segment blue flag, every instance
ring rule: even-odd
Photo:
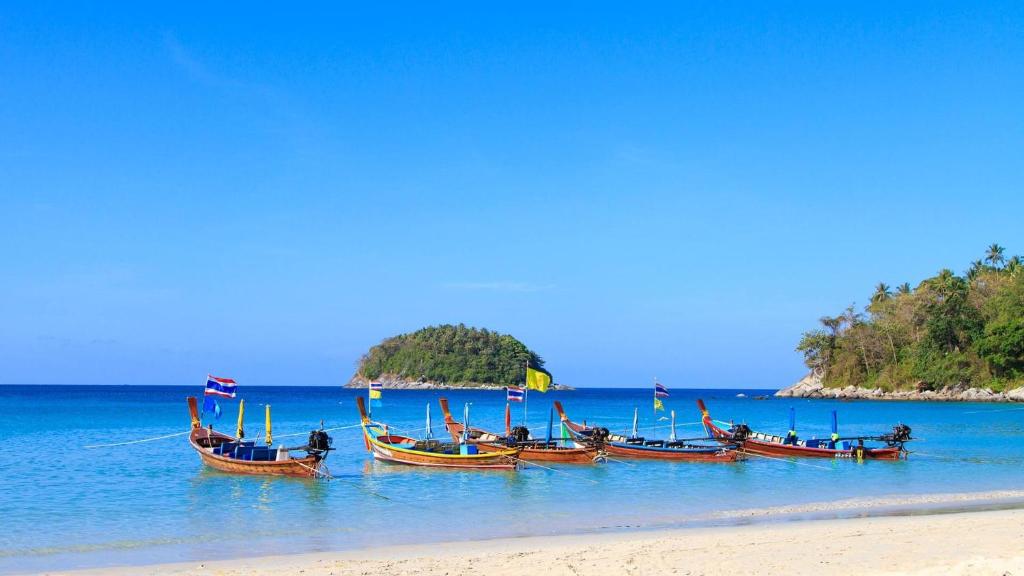
[[[210,396],[206,396],[204,400],[203,410],[203,414],[208,412],[212,412],[217,420],[221,415],[221,410],[219,405],[216,401],[214,397]]]

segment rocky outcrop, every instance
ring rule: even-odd
[[[961,401],[982,402],[1024,402],[1024,387],[1013,389],[1006,392],[994,392],[988,389],[963,386],[947,386],[937,390],[932,390],[920,385],[914,390],[883,391],[880,387],[872,389],[853,386],[842,388],[825,387],[819,374],[812,372],[793,385],[778,391],[774,396],[783,397],[852,399],[889,400]]]
[[[384,389],[405,389],[418,390],[437,389],[441,390],[464,389],[495,390],[503,390],[506,386],[499,385],[469,382],[452,384],[448,383],[440,383],[422,379],[411,380],[401,376],[392,374],[383,374],[374,380],[381,383]],[[357,373],[342,387],[347,388],[367,388],[370,381]],[[569,386],[558,384],[553,384],[550,389],[563,391],[575,389]]]

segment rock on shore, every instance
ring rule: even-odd
[[[1024,402],[1024,387],[1013,389],[1006,392],[993,392],[987,389],[963,386],[947,386],[937,390],[904,390],[887,392],[879,388],[872,389],[853,386],[842,388],[833,388],[825,387],[819,374],[812,372],[794,384],[775,393],[776,397],[784,397],[855,399],[888,400],[964,401],[980,402]]]

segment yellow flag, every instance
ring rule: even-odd
[[[547,391],[552,381],[551,375],[546,370],[538,369],[528,366],[526,380],[527,388],[539,391],[543,393]]]
[[[382,397],[382,392],[379,390],[370,389],[369,394],[369,398],[372,399],[381,399]]]
[[[657,411],[664,411],[665,409],[662,400],[658,398],[654,398],[654,410]]]

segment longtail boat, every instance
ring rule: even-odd
[[[905,442],[912,440],[910,427],[904,424],[894,426],[891,433],[877,436],[843,438],[838,435],[838,420],[836,412],[832,410],[832,433],[829,439],[801,439],[796,435],[795,410],[790,408],[790,429],[786,436],[774,435],[753,431],[745,424],[724,424],[729,428],[722,428],[711,417],[703,401],[698,398],[697,405],[701,412],[703,425],[709,434],[723,442],[739,445],[742,451],[763,456],[790,457],[847,458],[857,459],[896,460],[907,457],[908,453],[904,446]],[[866,440],[882,441],[886,445],[881,447],[871,447],[863,445]]]
[[[447,443],[428,438],[422,440],[390,433],[389,428],[386,424],[371,421],[367,414],[364,399],[360,396],[357,400],[366,449],[378,460],[411,465],[450,468],[515,470],[518,466],[519,449],[513,448],[490,452],[481,452],[476,445],[461,443]]]
[[[316,477],[328,474],[323,468],[325,459],[331,449],[331,438],[322,430],[315,430],[310,433],[307,444],[299,447],[272,447],[270,420],[270,406],[266,407],[267,430],[266,445],[258,446],[254,440],[243,440],[242,420],[244,412],[244,400],[239,403],[239,423],[236,437],[214,431],[211,425],[207,427],[202,426],[195,397],[188,397],[187,401],[191,417],[192,430],[189,436],[189,443],[199,455],[203,464],[224,472],[244,474],[307,477]],[[291,451],[305,452],[305,456],[293,457]]]
[[[524,426],[511,427],[510,405],[506,404],[505,419],[505,435],[499,435],[479,428],[469,427],[455,420],[451,415],[447,399],[442,397],[439,401],[443,413],[445,426],[454,441],[476,445],[482,452],[498,452],[514,448],[521,449],[519,458],[526,461],[539,461],[584,464],[591,464],[600,459],[604,453],[596,447],[580,445],[571,438],[552,438],[552,423],[550,419],[546,439],[540,440],[530,439],[528,429]]]
[[[717,442],[711,444],[699,442],[710,439],[649,440],[639,436],[636,431],[636,412],[634,412],[634,433],[629,437],[612,433],[606,428],[582,425],[571,421],[566,415],[560,402],[555,400],[554,405],[562,423],[583,442],[605,450],[607,455],[628,458],[678,461],[734,462],[742,457],[734,445],[724,444]]]

